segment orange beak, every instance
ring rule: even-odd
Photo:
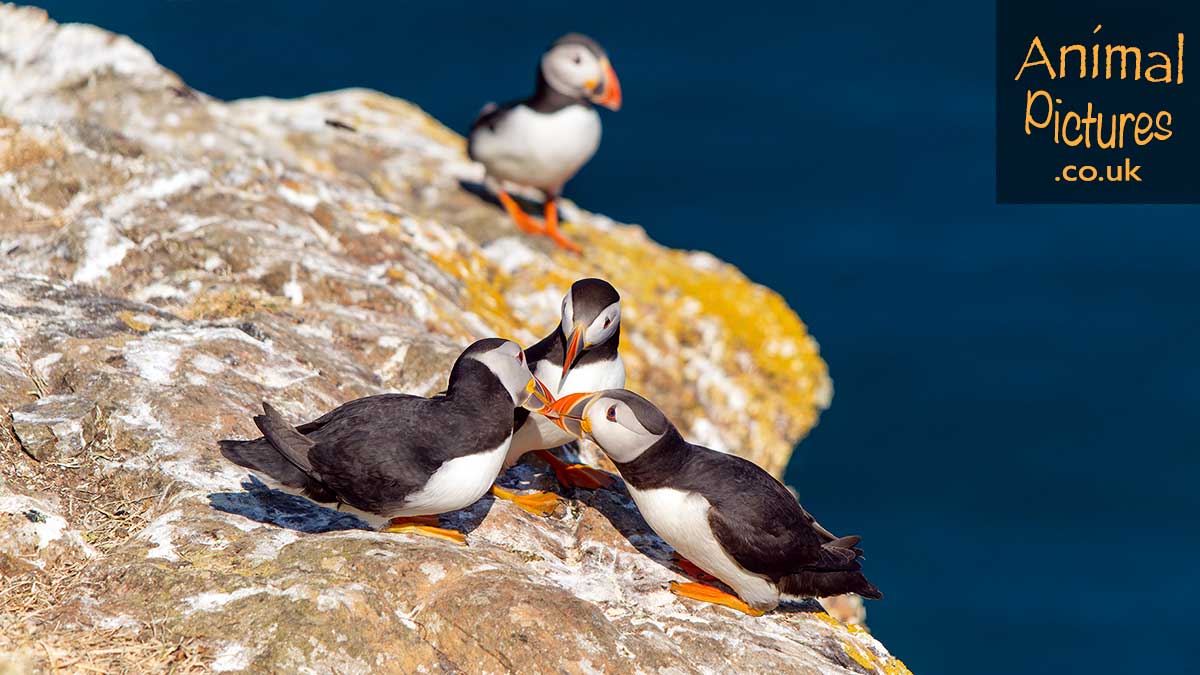
[[[569,337],[563,364],[561,378],[565,379],[568,372],[574,364],[579,354],[582,337],[585,328],[582,324],[577,322],[573,327],[572,331]]]
[[[622,96],[619,80],[609,60],[605,57],[600,61],[604,76],[601,90],[593,95],[592,100],[596,103],[615,111],[620,109],[622,102]]]
[[[551,408],[555,401],[553,396],[545,385],[535,376],[532,376],[526,387],[527,396],[525,402],[522,406],[530,411],[543,413]]]
[[[590,402],[593,392],[569,394],[556,400],[550,405],[543,409],[542,413],[556,425],[569,433],[578,436],[582,433],[590,433],[590,424],[583,414],[586,410],[586,404]]]

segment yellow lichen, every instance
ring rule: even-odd
[[[118,318],[130,328],[138,332],[145,332],[150,330],[151,326],[147,323],[138,319],[131,311],[126,310],[117,314]]]
[[[879,657],[872,651],[861,646],[850,640],[842,640],[841,646],[845,654],[865,669],[881,675],[913,675],[901,660],[889,655],[883,658]]]
[[[864,651],[851,642],[843,640],[841,644],[843,650],[848,656],[865,669],[878,672],[877,666],[878,662],[871,653]]]
[[[813,617],[836,628],[845,629],[846,625],[831,616],[825,612],[817,612],[812,615]]]

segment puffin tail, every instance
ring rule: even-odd
[[[285,459],[305,475],[311,477],[312,466],[307,454],[316,443],[299,432],[284,419],[281,414],[268,403],[263,401],[264,414],[255,416],[253,420],[273,448]]]
[[[244,441],[232,440],[221,440],[219,444],[222,455],[235,464],[261,473],[286,487],[300,489],[309,488],[314,481],[311,475],[311,465],[307,458],[307,451],[314,443],[289,425],[275,409],[264,402],[264,414],[255,417],[254,422],[264,434],[262,438]]]
[[[828,597],[854,592],[864,598],[877,600],[882,599],[883,595],[878,588],[871,584],[859,570],[851,571],[820,571],[807,569],[797,573],[783,577],[778,584],[781,592],[787,595],[806,597]]]
[[[253,440],[223,440],[219,442],[221,453],[225,458],[237,465],[258,473],[287,488],[302,489],[309,478],[280,454],[265,437]]]
[[[868,581],[861,571],[860,559],[862,552],[857,546],[860,540],[859,536],[846,536],[823,544],[819,558],[796,573],[783,577],[778,584],[781,592],[788,595],[807,597],[827,597],[850,593],[855,593],[867,599],[882,599],[882,592]]]

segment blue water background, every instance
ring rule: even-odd
[[[96,2],[45,0],[55,19],[95,23],[132,36],[196,88],[218,97],[293,96],[351,86],[371,87],[411,100],[462,132],[482,103],[527,93],[539,52],[557,33],[586,31],[607,46],[624,87],[625,110],[607,115],[601,152],[565,192],[584,207],[644,225],[666,245],[710,250],[786,296],[819,340],[837,386],[833,407],[798,449],[786,479],[831,530],[864,535],[868,573],[888,597],[870,605],[870,626],[918,675],[1177,672],[1193,659],[1198,618],[1197,451],[1200,446],[1200,210],[1193,207],[996,207],[993,198],[993,5],[973,2],[736,3],[558,2]]]

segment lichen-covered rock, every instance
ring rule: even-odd
[[[576,492],[566,509],[545,520],[488,498],[444,521],[469,532],[469,547],[367,531],[355,518],[268,490],[219,456],[216,440],[257,434],[249,418],[267,398],[292,419],[308,419],[348,399],[390,390],[429,394],[443,387],[448,367],[463,345],[478,337],[501,334],[529,344],[555,325],[562,292],[577,277],[603,275],[623,291],[623,351],[633,387],[656,399],[694,440],[743,454],[777,474],[830,397],[830,382],[814,341],[780,298],[709,255],[665,250],[638,229],[566,205],[567,228],[588,250],[580,259],[515,233],[501,211],[470,188],[482,172],[465,157],[462,140],[411,105],[371,91],[345,91],[293,101],[257,100],[224,103],[192,91],[133,42],[89,26],[58,26],[38,10],[0,5],[0,454],[0,524],[14,533],[0,544],[0,669],[121,671],[656,673],[726,672],[903,673],[905,668],[860,626],[853,601],[836,620],[810,602],[759,619],[673,597],[664,586],[679,577],[665,545],[651,533],[622,491]],[[514,488],[555,487],[544,466],[520,465],[501,479]]]

